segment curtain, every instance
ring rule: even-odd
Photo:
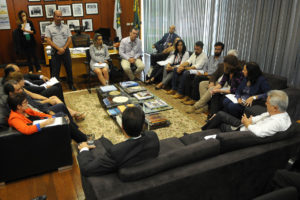
[[[300,4],[299,0],[142,0],[143,24],[143,41],[144,51],[149,53],[153,52],[152,45],[162,37],[164,33],[168,32],[169,26],[173,24],[176,26],[176,32],[185,42],[188,50],[193,51],[194,43],[199,40],[204,43],[204,50],[208,55],[212,55],[214,50],[214,43],[220,41],[225,43],[224,56],[229,49],[237,49],[239,53],[239,59],[247,61],[256,61],[264,72],[280,75],[288,78],[288,83],[295,86],[300,87]]]

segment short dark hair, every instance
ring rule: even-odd
[[[21,82],[19,81],[24,80],[24,76],[21,72],[15,71],[11,73],[10,73],[8,77],[7,76],[7,80],[14,80],[18,82]]]
[[[196,46],[203,48],[204,45],[202,41],[198,41],[195,43],[195,47]]]
[[[127,107],[123,113],[122,116],[122,125],[124,130],[128,136],[132,137],[136,137],[140,135],[143,129],[143,127],[145,120],[145,115],[143,111],[140,108],[136,107]]]
[[[22,105],[23,102],[26,98],[26,94],[24,93],[19,93],[9,96],[8,97],[7,102],[11,110],[12,109],[14,111],[18,110],[17,109],[18,104],[19,105]]]
[[[10,92],[14,93],[15,90],[14,85],[18,84],[18,82],[14,80],[9,80],[7,81],[6,81],[3,88],[5,93],[5,94],[9,95]]]
[[[179,53],[177,48],[180,42],[183,44],[182,55],[183,56],[184,55],[186,50],[186,46],[183,40],[178,40],[175,45],[175,50],[174,54],[175,56]]]
[[[221,42],[216,42],[214,46],[221,46],[223,51],[224,48],[224,44]]]
[[[3,84],[7,81],[7,77],[11,74],[9,73],[15,72],[15,70],[11,65],[7,65],[4,70],[4,75],[2,80],[2,84]]]
[[[134,27],[130,29],[130,33],[131,32],[134,30],[139,31],[139,29],[135,27]]]
[[[250,80],[251,85],[255,84],[255,83],[257,80],[262,74],[262,72],[259,66],[256,62],[247,62],[246,64],[246,68],[248,72],[247,79],[249,82]]]

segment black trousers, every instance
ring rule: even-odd
[[[163,75],[164,66],[161,66],[157,64],[153,66],[153,69],[151,73],[149,78],[152,79],[150,78],[154,78],[154,82],[157,82],[158,83],[162,81]]]
[[[211,100],[210,102],[210,106],[209,111],[211,115],[215,114],[219,111],[222,110],[223,106],[223,101],[225,97],[225,95],[224,94],[220,94],[218,93],[213,95]]]
[[[231,126],[233,126],[237,127],[241,125],[241,120],[223,111],[219,111],[216,115],[215,117],[214,117],[205,124],[202,128],[202,130],[212,129],[216,128],[220,128],[222,132],[234,131],[231,128]]]
[[[170,55],[168,54],[158,53],[156,54],[151,54],[151,66],[155,66],[159,60],[160,61],[164,60]]]
[[[43,96],[47,97],[56,96],[63,102],[64,102],[64,99],[62,87],[60,83],[56,84],[52,86],[51,87],[44,90],[40,93]]]
[[[291,186],[295,187],[297,190],[299,194],[300,190],[300,173],[296,172],[293,172],[285,170],[277,170],[271,182],[271,187],[274,191],[274,189],[278,189],[286,187]]]
[[[37,57],[36,53],[36,49],[35,45],[33,45],[27,44],[24,50],[25,52],[25,56],[26,54],[29,70],[29,71],[33,71],[33,63],[34,63],[36,70],[36,71],[41,70],[41,69],[38,58]]]
[[[51,64],[51,69],[52,67],[51,73],[51,77],[56,77],[59,81],[59,77],[61,65],[62,61],[63,62],[67,75],[68,83],[69,85],[73,85],[72,65],[72,62],[69,48],[67,48],[64,54],[60,55],[57,54],[57,50],[54,50],[51,55],[52,55]]]
[[[200,99],[199,87],[199,83],[202,81],[209,80],[207,76],[197,76],[194,74],[189,74],[185,81],[185,86],[184,84],[185,90],[184,88],[185,94],[185,96],[189,96],[192,99],[196,101]]]

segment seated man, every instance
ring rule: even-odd
[[[227,113],[220,111],[209,120],[206,125],[203,126],[202,129],[203,130],[215,128],[221,128],[221,131],[225,132],[226,131],[240,130],[241,131],[250,131],[259,137],[264,137],[271,136],[278,132],[287,130],[291,124],[291,119],[286,111],[288,106],[288,98],[287,94],[283,91],[279,90],[272,90],[268,92],[266,104],[267,108],[267,112],[260,115],[254,117],[250,116],[249,118],[244,114],[241,120]]]
[[[114,145],[108,140],[104,137],[100,138],[101,144],[101,148],[103,147],[105,149],[105,153],[101,154],[96,157],[88,149],[95,148],[95,146],[90,146],[85,142],[80,144],[79,147],[78,161],[80,168],[82,176],[97,176],[102,175],[113,172],[120,168],[131,166],[145,160],[151,159],[157,157],[160,149],[159,140],[155,132],[143,132],[143,128],[145,117],[144,112],[140,108],[134,107],[127,107],[122,116],[122,121],[123,133],[127,140],[118,144]]]
[[[43,75],[33,74],[25,74],[24,76],[25,84],[24,88],[31,92],[37,93],[42,95],[46,97],[57,96],[60,100],[64,102],[64,99],[62,87],[60,83],[58,83],[52,86],[49,86],[45,87],[41,85],[45,83],[45,82],[49,80],[49,78]],[[6,81],[9,76],[12,72],[20,72],[20,70],[18,66],[14,64],[9,64],[5,66],[3,82],[4,81]]]
[[[207,55],[203,52],[203,45],[204,45],[201,41],[197,41],[199,42],[196,42],[194,48],[194,52],[187,61],[183,63],[178,67],[174,68],[174,70],[172,80],[172,89],[166,93],[168,94],[175,95],[172,97],[180,99],[184,98],[185,93],[184,88],[187,77],[193,72],[196,74],[201,72],[199,71],[203,71],[204,67],[208,61]]]
[[[124,71],[130,80],[134,80],[135,77],[134,74],[138,77],[140,78],[140,73],[144,70],[145,66],[141,59],[142,53],[142,45],[141,40],[137,38],[139,33],[139,30],[135,28],[132,28],[129,36],[121,40],[121,41],[119,49],[119,53],[122,59],[121,64],[122,67]]]
[[[159,53],[164,52],[162,51],[172,45],[175,39],[175,38],[179,37],[175,32],[176,28],[175,25],[171,25],[169,28],[169,32],[165,34],[164,35],[159,41],[154,44],[153,44],[152,48],[156,48],[158,54]]]

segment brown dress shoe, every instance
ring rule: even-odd
[[[194,113],[195,111],[195,107],[193,106],[191,106],[187,108],[186,113],[191,114],[189,113]]]
[[[182,102],[189,101],[190,98],[187,96],[186,96],[180,101]]]
[[[184,96],[178,93],[174,95],[173,94],[173,98],[177,99],[181,99],[185,97]]]
[[[167,94],[171,95],[175,95],[176,93],[176,91],[174,90],[170,90],[166,92]]]
[[[185,105],[193,105],[197,102],[194,100],[191,100],[183,102]]]

